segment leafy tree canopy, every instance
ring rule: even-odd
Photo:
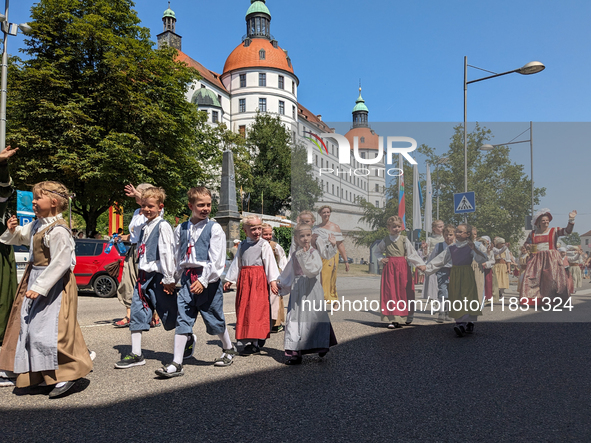
[[[185,92],[198,76],[197,71],[175,61],[176,50],[166,47],[154,50],[148,29],[141,26],[131,0],[41,0],[32,7],[31,33],[25,44],[26,60],[13,59],[9,71],[8,142],[21,149],[13,163],[16,182],[21,189],[43,180],[61,180],[75,195],[73,210],[84,217],[87,231],[95,229],[97,217],[116,201],[124,201],[123,186],[128,183],[148,182],[163,187],[168,194],[167,211],[175,212],[184,206],[186,188],[203,183],[208,178],[200,162],[201,152],[210,153],[217,145],[216,137],[198,136],[207,125],[205,113],[201,113],[185,99]]]

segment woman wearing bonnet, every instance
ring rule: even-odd
[[[569,213],[568,224],[566,228],[550,228],[549,225],[553,218],[549,209],[543,208],[535,213],[533,219],[534,228],[527,237],[525,244],[529,249],[532,255],[527,264],[520,293],[521,301],[531,305],[538,302],[534,299],[548,297],[553,301],[555,297],[561,297],[564,301],[569,296],[568,283],[568,278],[561,255],[558,251],[557,241],[559,237],[571,234],[573,230],[575,218],[577,214],[576,210]]]

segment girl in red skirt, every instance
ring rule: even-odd
[[[242,220],[247,239],[240,243],[237,253],[226,275],[224,287],[224,291],[228,290],[232,284],[237,282],[236,305],[236,339],[247,343],[240,355],[245,356],[260,353],[260,348],[264,346],[266,339],[270,337],[271,325],[271,315],[269,297],[269,284],[272,294],[278,294],[278,288],[276,283],[279,273],[273,251],[269,243],[261,237],[262,231],[262,220],[256,216],[249,216]]]
[[[408,302],[415,299],[414,287],[409,263],[415,266],[421,271],[425,271],[425,264],[406,236],[399,235],[402,230],[402,219],[397,216],[391,216],[386,223],[390,234],[378,246],[378,254],[384,254],[382,261],[384,265],[381,282],[381,305],[382,321],[389,322],[388,329],[402,328],[402,323],[411,324],[414,313],[414,303]]]

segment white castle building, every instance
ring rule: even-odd
[[[257,111],[270,113],[279,116],[296,141],[304,143],[308,148],[313,162],[314,174],[323,190],[323,194],[316,206],[328,204],[334,209],[330,220],[338,224],[345,234],[357,228],[370,229],[367,225],[359,222],[361,212],[355,200],[362,197],[379,208],[385,205],[385,179],[384,160],[371,166],[365,173],[355,175],[352,170],[368,167],[356,162],[353,155],[354,137],[358,137],[360,158],[376,158],[379,150],[378,135],[371,129],[368,119],[368,109],[361,95],[361,91],[352,112],[352,128],[345,136],[349,141],[351,149],[351,165],[339,165],[337,144],[334,139],[323,138],[328,152],[320,153],[315,145],[308,141],[308,133],[319,134],[334,132],[322,119],[320,114],[314,114],[298,102],[298,90],[300,83],[287,51],[281,48],[271,32],[271,14],[264,0],[252,0],[246,14],[246,34],[242,37],[242,41],[228,56],[221,74],[208,69],[182,51],[181,36],[176,33],[176,17],[170,7],[163,12],[164,31],[157,36],[158,45],[167,44],[178,50],[178,60],[186,63],[197,70],[202,78],[194,83],[187,93],[187,99],[209,114],[209,123],[214,124],[223,122],[233,131],[246,135],[249,127],[254,122]],[[345,241],[348,254],[357,262],[362,258],[369,259],[368,248],[356,248],[350,238]]]

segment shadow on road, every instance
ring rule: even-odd
[[[281,366],[214,382],[195,380],[194,384],[175,390],[175,380],[162,381],[171,385],[171,391],[105,406],[67,408],[54,401],[45,409],[9,410],[10,405],[2,405],[2,441],[123,441],[127,442],[182,441],[248,442],[258,441],[590,441],[591,435],[588,424],[590,382],[589,361],[591,326],[586,323],[478,323],[474,336],[455,338],[451,324],[416,326],[390,331],[381,326],[369,335],[341,343],[323,359],[307,355],[302,366]],[[163,352],[146,355],[148,359],[166,359],[171,355]],[[269,350],[271,358],[282,361],[282,350]]]

